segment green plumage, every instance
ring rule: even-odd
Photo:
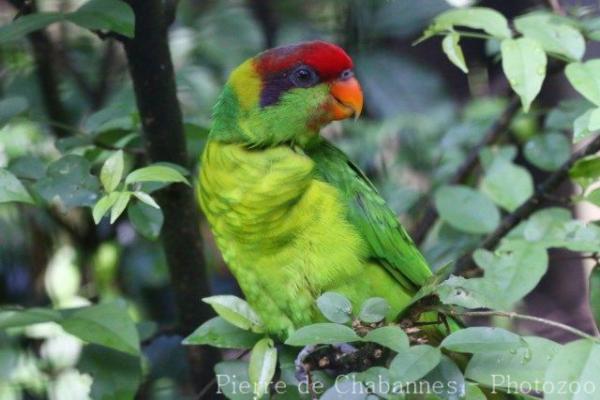
[[[216,107],[214,126],[202,157],[198,192],[201,204],[225,260],[241,287],[248,302],[258,312],[269,332],[282,338],[301,326],[323,320],[314,302],[323,292],[332,291],[346,295],[357,309],[369,297],[383,297],[392,305],[387,318],[393,319],[409,304],[413,295],[431,274],[424,259],[375,188],[341,151],[319,136],[318,131],[306,126],[329,95],[327,85],[322,84],[306,89],[292,89],[283,94],[278,103],[263,109],[258,103],[259,84],[251,62],[246,62],[234,72]]]

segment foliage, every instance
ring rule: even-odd
[[[442,383],[435,399],[486,399],[490,390],[544,392],[547,399],[591,399],[598,394],[555,393],[559,385],[594,386],[599,390],[600,345],[597,337],[567,326],[515,313],[546,274],[555,248],[596,262],[589,279],[589,303],[598,325],[600,318],[600,224],[575,218],[570,208],[581,203],[600,208],[600,156],[596,152],[575,159],[572,143],[584,148],[598,139],[600,127],[600,59],[585,59],[588,42],[600,39],[598,19],[578,7],[561,16],[540,8],[509,20],[496,10],[483,7],[450,8],[442,2],[365,1],[281,2],[271,7],[281,20],[279,43],[318,37],[347,43],[365,93],[368,117],[326,132],[369,174],[390,204],[410,226],[418,225],[423,205],[430,202],[439,216],[420,246],[436,273],[414,298],[413,308],[441,317],[433,324],[446,338],[426,343],[406,321],[411,313],[386,321],[389,306],[383,298],[372,298],[354,307],[342,293],[321,293],[313,307],[323,321],[291,331],[285,342],[268,335],[259,315],[243,299],[231,294],[233,285],[209,241],[206,245],[215,295],[202,298],[218,314],[185,337],[163,333],[175,323],[173,292],[168,283],[167,262],[158,242],[167,213],[163,213],[161,195],[176,185],[190,185],[209,128],[210,109],[230,69],[262,48],[263,32],[249,6],[218,1],[207,5],[183,4],[170,36],[188,148],[193,157],[187,165],[148,162],[140,119],[123,64],[111,47],[134,36],[135,14],[122,0],[90,0],[60,10],[44,6],[0,27],[4,74],[0,74],[0,233],[0,266],[0,336],[0,398],[61,398],[129,399],[141,393],[149,398],[180,398],[190,391],[188,365],[180,344],[244,350],[236,360],[230,353],[215,367],[218,387],[228,398],[310,398],[311,392],[323,399],[411,398],[402,394],[420,383]],[[475,97],[466,102],[453,100],[440,74],[407,55],[395,53],[388,44],[413,41],[425,22],[430,24],[419,42],[441,36],[441,52],[478,87],[488,74],[465,47],[484,39],[493,62],[521,103],[522,112],[512,114],[501,139],[478,146],[510,105],[509,96]],[[57,98],[69,117],[54,121],[37,86],[38,60],[24,43],[41,29],[60,36],[61,72]],[[538,205],[492,247],[484,245],[538,191],[538,174],[561,174],[576,185],[576,192],[553,207]],[[550,74],[563,75],[580,97],[546,109],[537,102]],[[522,335],[510,321],[522,318],[581,336],[565,345],[538,336]],[[476,326],[446,331],[443,323],[479,312],[508,320],[496,327]],[[475,148],[475,165],[464,180],[451,180]],[[452,262],[464,254],[471,255],[476,268],[454,271]],[[303,360],[311,366],[311,389],[297,372]],[[357,353],[369,363],[356,363]],[[201,261],[188,260],[192,269]]]

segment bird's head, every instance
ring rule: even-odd
[[[361,88],[353,73],[353,62],[344,50],[337,46],[323,41],[313,41],[267,50],[246,61],[233,71],[215,108],[213,133],[213,137],[223,140],[244,142],[250,146],[270,146],[287,142],[304,145],[314,140],[318,135],[320,128],[332,121],[358,116],[362,110],[363,99]]]

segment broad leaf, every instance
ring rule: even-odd
[[[503,70],[513,90],[520,96],[522,105],[525,112],[528,111],[532,102],[539,93],[546,74],[546,68],[547,60],[546,55],[541,47],[536,41],[526,38],[521,38],[517,39],[509,39],[503,40],[501,44],[502,62]]]
[[[147,167],[141,168],[134,171],[129,174],[126,179],[126,183],[128,184],[140,182],[162,182],[166,183],[179,182],[185,183],[189,185],[188,181],[177,169],[162,165],[152,165]]]
[[[113,224],[121,215],[127,207],[131,198],[131,192],[118,192],[118,195],[111,210],[110,223]]]
[[[33,13],[35,14],[25,15],[20,17],[12,22],[0,27],[0,44],[2,44],[14,40],[19,39],[28,34],[43,28],[50,24],[60,21],[64,19],[64,15],[60,13]]]
[[[98,224],[110,209],[115,203],[121,194],[117,192],[113,192],[101,198],[95,205],[92,211],[92,215],[95,223]]]
[[[87,345],[83,349],[78,366],[79,370],[93,377],[93,381],[91,389],[91,394],[94,399],[103,400],[116,400],[134,398],[142,377],[141,361],[139,356],[135,356],[106,348],[98,345]]]
[[[405,351],[409,346],[409,341],[407,336],[403,330],[397,326],[390,326],[392,325],[378,328],[368,332],[363,338],[364,341],[376,343],[380,345],[388,348],[397,352]]]
[[[324,292],[317,300],[317,306],[321,312],[329,321],[342,324],[351,320],[352,304],[346,297],[340,294],[332,292]]]
[[[544,381],[551,384],[556,388],[570,388],[577,387],[581,390],[572,390],[560,391],[556,390],[545,393],[544,399],[549,400],[597,400],[597,391],[600,386],[600,374],[597,373],[600,369],[600,344],[584,339],[575,341],[563,346],[560,350],[553,358],[546,372]]]
[[[516,165],[511,162],[498,158],[492,164],[486,173],[482,183],[482,191],[485,193],[497,204],[508,211],[513,211],[527,200],[533,194],[534,190],[533,180],[529,172],[524,168]]]
[[[130,317],[126,308],[123,304],[114,302],[115,303],[106,303],[82,308],[61,310],[64,319],[60,323],[64,330],[88,342],[99,344],[120,351],[137,356],[140,350],[138,334],[135,325]]]
[[[442,42],[442,48],[444,52],[448,57],[451,62],[465,73],[468,73],[468,69],[466,64],[462,50],[459,44],[460,36],[458,33],[454,32],[445,36]]]
[[[547,171],[554,171],[561,167],[570,157],[571,153],[571,146],[569,141],[566,136],[560,133],[550,133],[546,134],[538,135],[528,141],[524,147],[524,155],[528,161],[540,169]]]
[[[223,361],[216,365],[214,371],[217,378],[217,389],[221,391],[228,399],[235,400],[255,400],[249,383],[248,368],[248,362],[244,361]]]
[[[358,341],[362,339],[350,328],[343,325],[332,323],[318,323],[300,328],[291,334],[286,341],[285,344],[293,346],[303,346],[317,344],[329,344],[346,343]]]
[[[449,400],[458,400],[464,397],[466,392],[465,379],[461,371],[454,361],[445,355],[442,355],[440,363],[430,372],[423,378],[423,380],[430,383],[432,388],[435,388],[435,395],[442,399]]]
[[[56,310],[40,308],[29,308],[31,309],[17,310],[4,310],[0,309],[0,329],[4,329],[16,327],[20,327],[43,322],[58,322],[62,319],[60,312]]]
[[[572,86],[582,95],[597,106],[600,106],[600,59],[593,59],[582,63],[570,63],[565,69],[565,73]]]
[[[99,183],[98,179],[90,173],[91,164],[84,158],[77,155],[67,155],[49,165],[47,172],[47,176],[35,183],[33,187],[47,202],[57,202],[67,209],[79,206],[91,206],[95,204],[98,197]]]
[[[242,329],[249,330],[259,333],[263,331],[263,324],[260,318],[256,313],[249,305],[246,301],[235,296],[231,295],[218,295],[204,298],[203,297],[202,301],[212,306],[216,313],[232,324]]]
[[[428,345],[415,345],[397,354],[391,363],[389,369],[392,379],[397,382],[408,383],[418,380],[434,369],[439,363],[441,359],[441,353],[439,349]]]
[[[538,42],[546,52],[556,54],[572,60],[581,60],[585,51],[585,40],[579,31],[571,26],[562,23],[553,16],[549,14],[533,13],[516,18],[514,22],[515,28],[525,36]]]
[[[23,185],[12,173],[5,169],[0,168],[0,203],[17,202],[32,204],[35,203]]]
[[[379,297],[376,297],[367,299],[362,305],[358,318],[362,321],[366,323],[374,323],[382,321],[386,316],[390,310],[390,306],[388,302],[384,299]]]
[[[523,340],[527,343],[527,347],[520,348],[514,351],[504,351],[477,353],[471,358],[465,371],[465,377],[488,386],[495,386],[499,388],[508,388],[510,383],[508,377],[514,382],[521,382],[531,384],[534,389],[541,389],[547,367],[562,346],[550,340],[538,337],[524,337]]]
[[[442,219],[455,228],[459,230],[471,233],[488,233],[494,230],[500,222],[500,214],[498,210],[490,200],[478,192],[466,186],[458,185],[452,186],[444,186],[437,190],[434,197],[436,207]]]
[[[484,353],[488,352],[516,350],[527,345],[519,335],[500,328],[484,327],[470,327],[455,332],[446,337],[442,342],[440,346],[452,351],[468,353]]]
[[[596,156],[592,155],[578,160],[571,168],[569,172],[570,177],[582,186],[586,187],[592,184],[600,178],[600,156]]]
[[[21,179],[35,180],[39,180],[45,176],[46,169],[44,163],[38,158],[30,155],[26,155],[12,160],[11,161],[8,169],[17,177]]]
[[[92,30],[100,30],[109,31],[121,34],[130,38],[134,37],[135,16],[133,10],[126,2],[118,0],[90,0],[83,4],[79,9],[72,13],[67,14],[66,18],[72,22],[85,28]]]
[[[576,143],[589,137],[593,134],[600,130],[600,108],[595,108],[587,111],[576,119],[573,123],[573,142]]]
[[[504,16],[500,13],[490,8],[478,7],[473,7],[469,8],[462,8],[452,9],[443,13],[436,17],[432,26],[427,31],[426,35],[449,30],[453,27],[458,26],[462,26],[470,28],[483,30],[493,36],[502,39],[511,37],[511,32]]]
[[[150,206],[144,203],[136,202],[128,207],[127,211],[129,220],[133,225],[136,231],[147,239],[156,240],[160,234],[164,221],[164,216],[161,210]]]
[[[204,323],[182,341],[184,345],[208,345],[221,348],[239,348],[247,349],[252,348],[257,341],[262,337],[255,333],[241,329],[231,324],[221,317],[214,317]]]
[[[277,363],[277,350],[274,346],[273,340],[269,338],[263,338],[255,344],[251,352],[248,373],[251,385],[253,385],[255,398],[260,398],[268,392],[270,383],[274,375]]]
[[[105,190],[110,193],[116,189],[120,182],[123,176],[124,168],[124,160],[123,151],[119,150],[110,156],[104,163],[100,173],[100,179],[102,183]]]
[[[137,198],[137,199],[146,204],[154,208],[159,209],[160,209],[160,207],[154,199],[148,194],[144,192],[140,191],[137,191],[132,194]]]
[[[28,109],[29,105],[27,99],[20,97],[11,97],[0,100],[0,127],[1,127],[11,120],[14,117],[24,112]],[[1,27],[0,32],[5,28]]]

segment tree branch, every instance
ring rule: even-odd
[[[499,117],[489,129],[477,145],[470,150],[463,162],[448,181],[447,184],[457,184],[465,182],[479,163],[479,156],[482,149],[490,144],[495,143],[508,128],[511,121],[518,111],[520,107],[520,103],[518,97],[513,95],[510,100],[509,104]],[[416,244],[422,243],[427,234],[434,224],[438,216],[437,211],[430,196],[427,202],[427,205],[422,217],[417,225],[415,230],[411,235]]]
[[[600,136],[598,136],[586,146],[573,154],[558,170],[553,173],[543,182],[538,187],[532,196],[513,212],[507,215],[493,233],[483,240],[479,247],[484,249],[491,250],[497,246],[503,237],[507,235],[510,231],[522,221],[527,218],[542,206],[544,198],[555,190],[562,182],[568,178],[570,168],[579,160],[600,151]],[[455,270],[459,272],[476,268],[470,252],[460,258],[456,264]]]
[[[135,38],[123,40],[143,128],[143,134],[150,159],[154,162],[165,161],[182,165],[187,165],[187,153],[181,112],[176,94],[175,76],[167,38],[167,22],[161,0],[126,0],[136,15]],[[157,193],[157,199],[166,217],[161,236],[168,263],[171,280],[177,303],[179,331],[188,334],[213,315],[210,307],[199,300],[210,293],[204,260],[200,232],[200,218],[191,187],[181,184],[175,184]],[[212,366],[218,358],[216,349],[207,347],[191,346],[186,348],[195,386],[200,389],[212,380]]]
[[[42,29],[31,33],[30,32],[27,36],[32,48],[34,60],[36,65],[37,75],[44,107],[49,118],[62,124],[68,124],[69,121],[68,114],[61,101],[56,68],[55,49],[45,30]],[[17,16],[32,14],[37,12],[37,3],[33,0],[10,0],[11,4],[19,11]],[[52,130],[55,136],[61,138],[69,136],[69,132],[61,127],[53,126]]]
[[[497,316],[522,320],[531,321],[554,327],[566,331],[583,338],[592,340],[595,342],[600,343],[600,338],[593,336],[573,327],[554,321],[538,317],[520,314],[514,312],[496,311],[471,311],[461,312],[451,311],[452,316],[484,317]]]

